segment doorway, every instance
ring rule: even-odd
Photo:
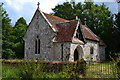
[[[75,49],[74,54],[74,61],[77,61],[79,58],[79,54],[77,49]]]

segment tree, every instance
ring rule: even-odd
[[[3,4],[2,5],[1,3],[0,8],[2,12],[2,58],[6,58],[7,59],[16,57],[15,56],[15,54],[13,50],[12,49],[12,45],[14,44],[10,38],[10,36],[12,32],[13,29],[11,25],[11,20],[8,16],[7,12],[2,8]]]
[[[14,42],[13,46],[13,50],[14,50],[17,57],[18,58],[23,58],[24,54],[24,44],[23,39],[22,39],[26,31],[28,24],[27,26],[26,20],[22,17],[18,19],[14,27],[13,26],[13,31],[11,37],[12,35],[13,44]]]
[[[108,56],[110,52],[114,52],[114,51],[113,47],[114,43],[111,43],[113,39],[113,25],[114,21],[113,20],[113,16],[111,12],[109,10],[105,5],[104,3],[101,5],[94,4],[93,2],[84,2],[84,4],[81,4],[79,1],[77,4],[74,2],[70,3],[72,2],[64,2],[63,4],[59,4],[52,9],[55,12],[51,13],[56,16],[58,16],[65,19],[72,20],[76,18],[77,15],[78,17],[81,21],[83,25],[86,20],[86,22],[89,28],[103,40],[107,45],[107,50]]]
[[[120,53],[120,46],[119,48],[120,44],[120,41],[119,43],[120,39],[119,36],[120,38],[120,12],[117,13],[119,14],[115,14],[115,21],[114,34],[114,42],[116,46],[115,45],[114,50],[117,52],[115,53]],[[119,4],[120,4],[120,3],[119,2]]]
[[[24,43],[22,39],[22,38],[25,33],[27,28],[27,24],[25,19],[22,17],[18,19],[14,27],[11,26],[11,19],[9,18],[7,13],[2,7],[3,3],[1,6],[0,4],[0,8],[2,11],[2,18],[3,16],[2,23],[2,43],[3,41],[2,46],[2,58],[8,59],[11,58],[23,58],[24,50],[24,46],[23,42]]]

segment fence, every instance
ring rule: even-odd
[[[117,73],[120,73],[118,69],[118,65],[117,67],[116,62],[104,62],[106,63],[102,63],[96,64],[96,63],[89,65],[88,66],[86,72],[86,77],[89,78],[118,78],[119,74]]]

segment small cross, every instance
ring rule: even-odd
[[[40,4],[39,1],[37,5],[38,5],[38,9]]]

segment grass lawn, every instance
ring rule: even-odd
[[[2,78],[19,78],[19,74],[20,72],[19,68],[13,66],[9,64],[2,64]]]
[[[21,67],[10,65],[12,64],[2,64],[2,78],[14,78],[18,79],[16,78],[20,79],[20,69],[19,68]],[[40,72],[40,74],[42,74],[40,78],[58,78],[62,77],[61,74],[62,73],[59,73],[55,74],[57,73],[52,73]]]
[[[19,68],[18,68],[15,66],[8,64],[2,64],[2,78],[19,78],[19,74],[20,72]]]
[[[116,63],[110,62],[105,62],[107,63],[96,64],[90,65],[89,68],[88,67],[86,74],[87,72],[87,77],[90,78],[117,78],[117,70],[115,64]]]

